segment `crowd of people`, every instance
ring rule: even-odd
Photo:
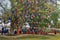
[[[23,26],[23,27],[18,29],[14,29],[13,34],[43,34],[43,31],[45,35],[46,34],[48,33],[46,32],[44,32],[45,31],[37,27],[30,27],[30,25],[26,22]],[[9,33],[11,31],[5,27],[2,27],[1,33],[4,34]]]
[[[44,28],[40,28],[36,26],[35,27],[31,27],[27,22],[22,26],[24,27],[12,30],[14,32],[12,33],[16,35],[23,34],[40,34],[47,35],[48,34],[47,30],[46,32]],[[10,29],[5,28],[7,27],[2,27],[2,30],[0,32],[2,35],[5,34],[9,34],[10,33]],[[51,29],[52,33],[56,34],[57,33],[56,30],[52,30]]]

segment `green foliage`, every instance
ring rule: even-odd
[[[25,20],[26,21],[25,18],[23,18],[23,14],[30,15],[31,14],[37,13],[38,15],[36,15],[32,20],[31,19],[29,19],[30,16],[27,18],[27,21],[28,19],[34,22],[39,22],[39,24],[37,24],[39,27],[43,27],[44,26],[44,27],[47,27],[49,23],[51,25],[51,20],[53,20],[54,21],[54,23],[56,25],[58,21],[58,15],[59,15],[58,13],[55,13],[55,10],[56,8],[51,5],[47,3],[46,3],[46,0],[40,0],[39,3],[36,4],[33,3],[34,2],[34,0],[32,0],[32,3],[30,5],[29,2],[26,1],[26,3],[24,4],[24,3],[19,2],[20,0],[17,1],[17,0],[10,0],[12,5],[12,7],[11,10],[15,10],[16,9],[16,10],[13,16],[13,14],[11,14],[12,20],[15,21],[14,15],[19,19],[18,24],[23,24],[24,22],[23,20]],[[50,16],[49,19],[48,16]],[[18,16],[20,17],[18,18]],[[40,19],[40,21],[38,21]],[[54,12],[53,12],[54,11]],[[40,14],[40,15],[39,15]],[[39,16],[38,16],[39,15]],[[50,15],[51,15],[51,16]],[[40,16],[40,17],[39,16]]]
[[[58,23],[59,13],[54,12],[54,13],[51,14],[51,20],[53,20],[55,26],[57,26]]]

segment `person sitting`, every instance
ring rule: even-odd
[[[15,28],[14,33],[15,34],[17,34],[17,30]]]
[[[17,31],[18,36],[20,33],[21,35],[21,30],[19,28]]]
[[[35,34],[38,34],[38,28],[36,27],[34,27],[34,30]]]
[[[8,29],[5,28],[7,27],[3,27],[2,30],[2,34],[4,34],[8,33]]]

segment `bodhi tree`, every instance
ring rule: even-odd
[[[34,23],[32,22],[37,23],[38,28],[39,27],[45,27],[49,25],[51,21],[50,19],[54,19],[52,17],[48,17],[50,16],[54,13],[53,12],[55,13],[56,10],[55,7],[47,3],[49,1],[45,0],[10,0],[12,5],[11,12],[12,16],[11,14],[11,23],[12,21],[11,25],[11,29],[14,29],[12,30],[17,29],[19,28],[19,24],[21,28],[22,27],[24,23],[25,22],[29,21],[30,24],[31,22]],[[55,23],[55,18],[54,21]],[[33,27],[33,26],[32,25],[32,27]]]

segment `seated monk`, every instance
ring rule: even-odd
[[[21,32],[20,29],[18,29],[17,32],[18,36]]]

